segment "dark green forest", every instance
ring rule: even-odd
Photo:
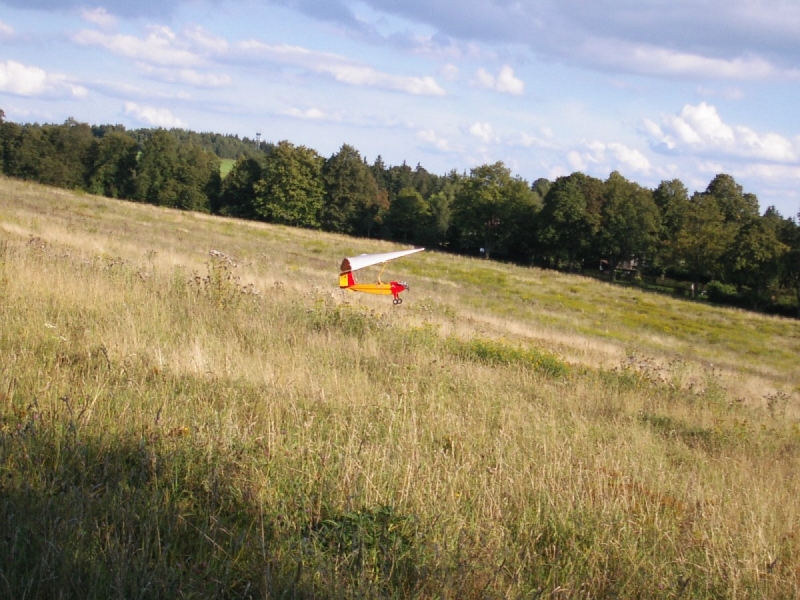
[[[4,176],[115,198],[201,212],[413,244],[439,250],[561,270],[740,307],[800,318],[800,225],[794,216],[784,217],[771,206],[761,213],[757,196],[744,190],[729,174],[716,174],[705,190],[692,192],[677,178],[647,189],[613,171],[605,181],[577,172],[551,181],[541,178],[531,182],[513,174],[502,162],[477,166],[466,173],[432,174],[420,165],[387,166],[379,155],[371,165],[355,147],[345,144],[327,159],[311,148],[285,141],[266,143],[230,135],[159,129],[126,130],[122,125],[90,125],[69,119],[63,124],[19,124],[7,121],[0,109],[0,170]],[[235,165],[223,179],[220,169],[221,159],[235,159]]]

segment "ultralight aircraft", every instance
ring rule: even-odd
[[[340,288],[358,292],[382,295],[393,295],[393,304],[398,305],[402,303],[402,299],[398,296],[401,292],[409,289],[408,283],[393,281],[387,283],[381,282],[381,275],[387,263],[392,260],[422,251],[424,247],[416,249],[374,254],[364,254],[354,257],[345,257],[341,264],[339,282]],[[355,271],[378,264],[383,264],[376,283],[357,283],[354,276]]]

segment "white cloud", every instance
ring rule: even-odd
[[[421,130],[416,133],[417,138],[424,142],[424,143],[444,152],[450,151],[450,146],[447,140],[438,136],[434,130]]]
[[[586,144],[583,151],[575,149],[568,152],[567,161],[575,171],[594,173],[604,176],[613,171],[617,170],[623,173],[633,172],[648,175],[652,169],[650,161],[638,150],[616,142],[608,143],[594,141]]]
[[[15,30],[10,26],[1,21],[0,22],[0,39],[12,39],[15,35]]]
[[[762,56],[751,54],[722,57],[704,55],[687,51],[678,51],[665,47],[614,38],[589,37],[572,50],[574,60],[583,63],[608,69],[652,75],[709,80],[720,80],[753,81],[787,79],[800,79],[800,70],[793,68],[782,68]]]
[[[37,67],[26,66],[14,61],[8,61],[5,63],[0,63],[0,90],[23,96],[33,96],[40,95],[46,92],[48,75],[44,70]]]
[[[570,166],[573,171],[585,172],[588,170],[587,165],[581,153],[575,150],[570,150],[567,155],[567,160]]]
[[[442,78],[446,80],[451,82],[457,80],[459,73],[459,69],[456,65],[452,64],[446,64],[440,71]]]
[[[227,40],[221,37],[214,35],[200,25],[192,28],[187,28],[184,32],[185,37],[192,41],[198,47],[212,53],[222,53],[228,50],[229,44]]]
[[[194,69],[183,69],[164,67],[154,67],[144,64],[138,64],[139,68],[145,73],[160,80],[172,83],[180,83],[200,88],[222,88],[231,86],[233,79],[227,74],[202,73]]]
[[[514,76],[513,70],[509,65],[504,65],[496,77],[483,68],[479,68],[473,79],[473,85],[485,89],[489,89],[501,93],[505,93],[513,95],[521,95],[524,91],[524,82]]]
[[[484,69],[480,68],[476,73],[473,80],[473,83],[475,86],[487,89],[493,89],[495,81],[494,77]]]
[[[725,100],[734,101],[742,100],[745,96],[745,92],[741,89],[737,87],[728,87],[721,89],[710,88],[702,85],[697,88],[698,95],[708,97],[719,97]]]
[[[498,92],[514,95],[519,95],[523,94],[525,85],[523,81],[514,76],[513,70],[510,66],[506,65],[501,68],[501,70],[497,77],[496,88]]]
[[[281,113],[296,118],[307,120],[334,120],[336,121],[341,120],[337,117],[332,117],[321,110],[317,108],[311,108],[304,110],[296,108],[291,108]]]
[[[181,69],[176,71],[177,81],[191,85],[196,87],[213,88],[229,87],[232,83],[232,79],[229,75],[225,74],[201,73],[192,69]]]
[[[619,143],[610,143],[607,147],[609,152],[611,153],[617,165],[623,168],[621,170],[630,171],[647,174],[651,168],[651,163],[639,150],[631,148]]]
[[[798,182],[800,182],[800,166],[793,165],[773,164],[749,164],[740,168],[735,171],[736,176],[745,177],[757,177],[763,179],[775,181],[781,181],[788,184],[788,187],[792,187],[796,188]]]
[[[303,68],[309,71],[330,76],[342,83],[356,86],[371,87],[417,95],[429,95],[438,96],[445,95],[445,92],[431,76],[405,76],[385,73],[368,66],[352,61],[340,55],[313,51],[301,47],[289,45],[269,45],[256,40],[247,40],[236,45],[236,52],[257,59],[265,59],[275,63]]]
[[[797,36],[800,31],[800,15],[794,2],[786,0],[709,0],[700,6],[686,0],[649,0],[645,2],[622,0],[589,3],[576,0],[554,0],[502,1],[474,0],[460,4],[456,15],[449,0],[414,0],[398,3],[387,0],[362,0],[375,9],[425,25],[436,33],[430,44],[457,46],[472,44],[487,46],[528,47],[534,55],[586,67],[608,69],[620,72],[656,74],[696,78],[726,78],[748,80],[797,75]]]
[[[403,92],[414,95],[444,95],[444,91],[432,77],[411,77],[394,75],[381,72],[369,67],[354,65],[318,65],[315,70],[332,75],[337,81],[357,86],[373,87]]]
[[[199,65],[202,59],[197,53],[193,52],[177,38],[176,34],[167,27],[153,25],[147,38],[141,39],[134,36],[118,34],[110,35],[98,31],[88,30],[83,30],[75,34],[72,39],[76,44],[88,46],[99,46],[124,57],[159,65],[181,67],[190,67]]]
[[[191,101],[196,99],[184,89],[178,89],[167,91],[160,90],[141,85],[141,82],[134,83],[125,81],[95,80],[92,84],[93,89],[105,95],[117,98],[134,99],[141,99],[150,102],[158,100],[168,100]]]
[[[119,34],[113,35],[91,30],[82,30],[73,36],[71,40],[80,45],[102,47],[118,55],[146,64],[182,69],[173,73],[161,72],[164,79],[205,87],[221,87],[231,84],[228,76],[203,75],[191,70],[214,61],[225,64],[241,62],[256,63],[266,60],[277,64],[298,67],[315,73],[329,76],[342,83],[355,86],[370,87],[416,95],[440,96],[446,93],[431,76],[409,76],[386,73],[336,54],[312,51],[302,47],[285,44],[271,45],[255,40],[248,40],[232,44],[200,27],[188,28],[180,36],[165,26],[152,26],[146,38]]]
[[[64,96],[76,98],[85,98],[88,94],[87,89],[80,85],[72,83],[63,75],[48,73],[39,67],[24,65],[15,61],[10,60],[0,64],[0,91],[26,97],[43,96]]]
[[[491,143],[495,138],[491,125],[485,122],[476,122],[470,126],[469,131],[470,135],[479,139],[485,143]]]
[[[533,135],[527,132],[520,132],[509,140],[508,144],[512,146],[521,146],[527,148],[532,147],[554,149],[558,147],[552,140],[554,135],[551,129],[547,127],[539,127],[540,135]]]
[[[169,128],[187,128],[188,126],[185,122],[175,116],[167,109],[150,106],[141,105],[131,102],[126,102],[124,110],[125,114],[133,117],[138,121],[151,126]]]
[[[197,68],[207,64],[207,55],[222,54],[228,49],[227,41],[211,34],[201,27],[188,28],[180,37],[168,27],[152,26],[144,39],[128,35],[112,35],[97,31],[83,30],[72,37],[73,41],[82,45],[103,47],[115,54],[134,60],[139,68],[148,75],[167,82],[185,84],[202,88],[216,88],[227,87],[232,84],[232,77],[226,73],[218,74],[198,71]]]
[[[630,63],[640,71],[649,73],[678,75],[696,77],[708,77],[730,79],[765,79],[776,75],[776,69],[767,61],[761,58],[755,57],[724,59],[710,58],[695,54],[676,52],[667,49],[644,46],[638,46],[630,56]]]
[[[696,106],[686,104],[678,115],[661,115],[661,125],[647,118],[643,122],[644,131],[656,148],[679,153],[718,154],[727,156],[786,163],[794,163],[800,159],[800,135],[791,140],[776,133],[760,134],[752,129],[742,125],[729,125],[724,122],[714,106],[702,102]]]
[[[117,22],[116,17],[109,13],[102,7],[98,7],[93,9],[85,8],[81,9],[81,17],[85,20],[98,26],[105,29],[110,29],[116,26]]]

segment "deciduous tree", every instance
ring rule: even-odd
[[[90,155],[88,190],[91,193],[113,198],[127,199],[133,197],[135,189],[134,184],[137,165],[138,146],[133,138],[124,133],[112,131],[94,142]]]
[[[392,200],[384,220],[384,225],[391,234],[393,239],[404,242],[417,241],[417,235],[428,226],[431,216],[431,208],[419,192],[412,188],[405,188]]]
[[[295,146],[287,141],[280,141],[264,161],[261,179],[254,184],[255,199],[254,206],[257,213],[267,221],[284,224],[309,228],[318,228],[320,224],[320,215],[323,204],[324,190],[321,174],[323,159],[315,151],[304,146]]]
[[[690,200],[681,229],[676,233],[674,241],[674,256],[692,278],[697,289],[702,280],[718,276],[725,270],[721,259],[730,246],[736,234],[736,227],[727,221],[715,198],[709,194],[695,193]]]
[[[218,211],[221,214],[234,217],[249,219],[261,218],[255,206],[256,191],[255,186],[262,178],[264,166],[264,157],[246,157],[242,156],[236,162],[222,182]]]
[[[787,250],[781,257],[780,262],[780,276],[782,284],[787,288],[793,292],[797,305],[797,317],[800,318],[800,213],[798,213],[797,220],[781,218],[777,231],[779,240],[786,246]]]
[[[537,233],[539,249],[547,258],[548,264],[565,263],[569,269],[573,268],[577,261],[588,253],[594,241],[600,225],[600,208],[603,182],[579,172],[567,176],[558,178],[549,187],[537,220]]]
[[[658,244],[654,259],[656,265],[664,271],[675,266],[677,260],[674,254],[674,239],[683,226],[684,220],[689,203],[689,192],[683,183],[678,178],[667,181],[662,181],[653,192],[653,198],[659,210],[661,222]]]
[[[751,304],[756,307],[764,301],[763,293],[778,282],[780,271],[780,259],[789,249],[778,237],[778,222],[772,218],[755,216],[747,219],[739,228],[729,251],[734,279],[740,289],[749,287]]]
[[[345,143],[338,152],[325,161],[322,169],[325,197],[321,218],[322,225],[325,230],[367,236],[371,235],[375,226],[379,223],[379,217],[382,210],[389,209],[384,197],[380,195],[375,179],[370,168],[362,159],[358,151]]]
[[[483,248],[485,258],[489,259],[494,252],[505,256],[517,243],[521,247],[523,243],[521,236],[533,236],[532,226],[533,218],[541,207],[537,197],[526,181],[512,176],[509,169],[500,161],[491,165],[482,165],[471,170],[470,175],[461,182],[453,204],[453,223],[458,229],[461,246],[468,248]]]
[[[604,183],[604,199],[600,214],[601,218],[597,237],[598,249],[608,260],[612,278],[614,278],[616,269],[621,262],[636,259],[641,260],[652,255],[657,244],[660,227],[660,214],[650,191],[626,179],[615,170]]]

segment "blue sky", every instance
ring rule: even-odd
[[[772,204],[786,217],[800,212],[800,12],[795,0],[465,0],[458,3],[442,0],[216,0],[0,0],[0,106],[14,122],[60,123],[71,117],[91,124],[120,123],[129,128],[162,126],[235,134],[309,146],[327,158],[347,142],[371,162],[380,154],[387,165],[418,164],[438,175],[500,161],[529,182],[580,171],[605,180],[613,169],[649,188],[666,179],[680,178],[691,192],[703,190],[717,173],[726,173],[759,198],[762,211]]]

